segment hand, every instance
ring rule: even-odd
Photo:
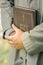
[[[15,45],[13,46],[17,49],[23,49],[24,48],[21,38],[23,33],[24,32],[19,29],[13,24],[12,23],[12,28],[13,28],[15,32],[13,32],[10,36],[6,36],[5,34],[5,38],[8,39],[10,44],[13,45]]]

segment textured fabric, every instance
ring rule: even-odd
[[[31,29],[30,33],[26,32],[23,34],[22,38],[24,46],[27,52],[27,53],[32,54],[36,53],[34,54],[36,54],[40,52],[41,51],[43,51],[43,23],[37,26],[32,30]]]
[[[38,59],[38,55],[37,54],[39,54],[40,52],[43,51],[43,23],[35,27],[33,30],[30,31],[30,33],[26,32],[23,33],[23,35],[22,35],[22,41],[23,41],[24,47],[27,53],[28,56],[28,62],[27,62],[27,65],[29,64],[30,65],[32,64],[32,65],[37,65],[37,61],[36,58]],[[35,57],[35,55],[37,56]],[[32,55],[34,55],[32,56]],[[34,62],[33,61],[34,61]],[[33,63],[32,63],[33,62]]]

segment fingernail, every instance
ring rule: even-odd
[[[13,23],[12,25],[14,25]]]
[[[6,34],[5,37],[6,39]]]
[[[11,25],[14,26],[14,24]]]

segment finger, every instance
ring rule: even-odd
[[[9,44],[16,46],[17,45],[13,43],[15,42],[9,41]]]
[[[18,28],[13,24],[12,23],[12,27],[15,31],[16,33],[18,30]]]
[[[11,41],[9,41],[9,44],[13,44],[13,42]]]
[[[5,38],[9,40],[12,40],[13,38],[13,36],[9,36],[5,35]]]

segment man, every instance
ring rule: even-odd
[[[24,32],[19,29],[13,24],[12,23],[12,28],[13,28],[15,32],[16,33],[10,36],[5,36],[6,39],[8,39],[10,44],[14,46],[14,48],[21,51],[22,49],[21,57],[22,55],[21,59],[22,59],[24,64],[23,64],[22,63],[17,65],[21,65],[37,65],[37,61],[39,53],[43,51],[43,23],[37,26],[32,30],[31,29],[30,34],[28,31]],[[25,56],[23,56],[24,53]],[[25,63],[24,61],[25,59]],[[18,54],[17,53],[17,55],[18,55]],[[17,60],[17,57],[16,58]],[[24,58],[23,59],[23,57],[24,57]],[[20,62],[21,62],[21,61],[20,60]]]

